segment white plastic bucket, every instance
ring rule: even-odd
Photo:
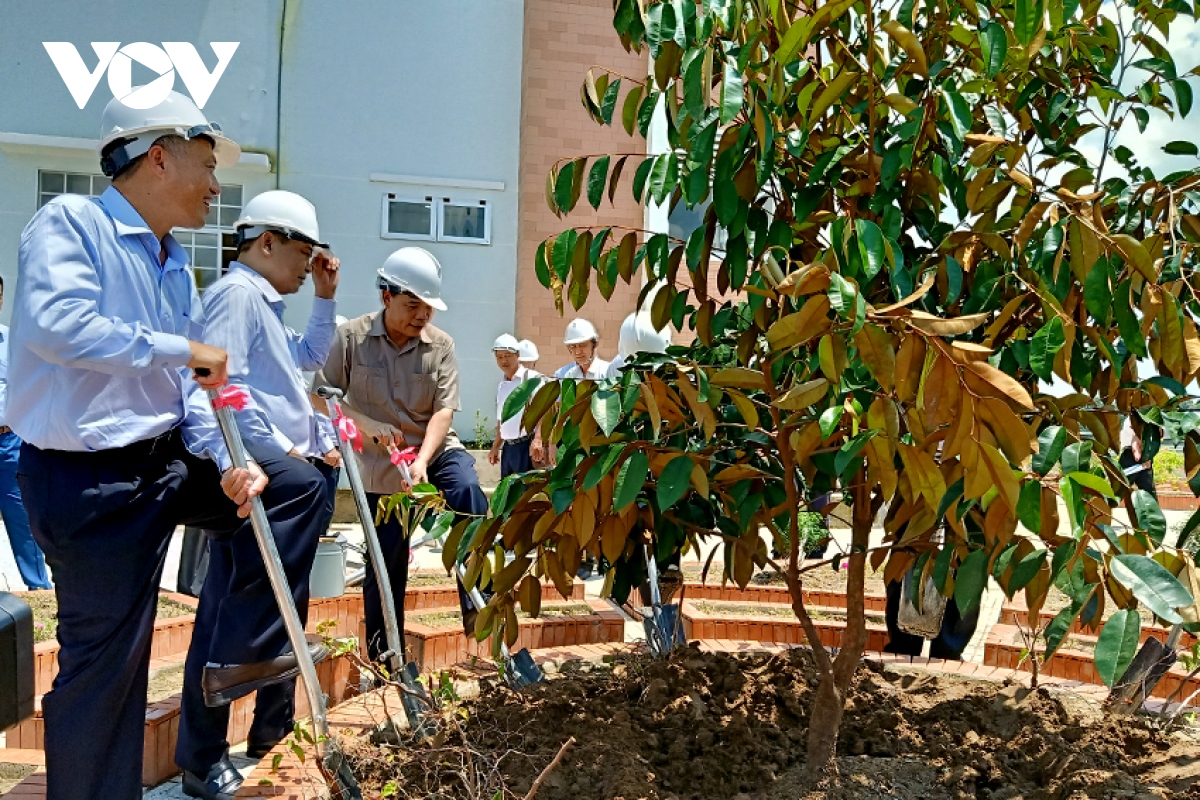
[[[341,597],[346,591],[346,557],[343,544],[336,540],[323,539],[319,542],[310,578],[310,596],[315,599]]]

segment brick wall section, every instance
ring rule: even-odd
[[[540,350],[539,370],[548,374],[570,360],[562,341],[565,325],[575,314],[592,320],[601,334],[600,356],[610,361],[616,354],[620,322],[633,310],[641,283],[636,276],[632,287],[620,282],[610,301],[606,303],[593,284],[587,304],[577,313],[566,301],[562,318],[555,309],[552,293],[538,283],[533,266],[538,243],[572,225],[621,225],[640,229],[643,225],[643,209],[633,201],[630,187],[637,162],[631,158],[623,173],[615,207],[604,201],[598,213],[582,197],[575,212],[561,220],[546,207],[545,179],[558,158],[590,154],[645,152],[645,140],[627,136],[618,120],[628,81],[623,84],[613,127],[600,126],[582,108],[578,93],[588,69],[596,64],[633,77],[646,76],[647,56],[625,53],[612,26],[612,0],[526,0],[521,124],[516,336],[534,341]]]

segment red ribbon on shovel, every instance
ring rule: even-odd
[[[418,451],[415,446],[400,450],[394,447],[390,448],[390,460],[397,468],[401,464],[410,465],[417,459]]]
[[[212,399],[211,404],[214,410],[218,410],[227,407],[231,408],[235,411],[243,411],[249,403],[250,398],[248,394],[245,390],[238,386],[230,384],[223,389]]]
[[[336,428],[340,437],[344,441],[349,442],[355,451],[362,452],[363,448],[363,436],[354,420],[344,415],[341,410],[340,404],[335,404],[335,415],[332,421]]]

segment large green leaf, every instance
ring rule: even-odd
[[[942,92],[947,104],[951,124],[960,141],[970,132],[973,120],[970,108],[965,98],[957,92],[945,88]]]
[[[1195,142],[1178,140],[1170,142],[1163,146],[1162,150],[1168,154],[1174,155],[1195,156],[1200,155],[1200,149]]]
[[[1124,673],[1136,654],[1140,641],[1141,619],[1136,609],[1120,609],[1106,621],[1097,641],[1094,660],[1097,672],[1106,686],[1112,687]]]
[[[1132,493],[1132,499],[1138,527],[1146,531],[1156,544],[1161,545],[1167,530],[1165,517],[1155,497],[1148,492],[1141,489],[1135,489]]]
[[[1068,516],[1073,536],[1077,538],[1081,537],[1084,531],[1085,515],[1085,503],[1082,490],[1079,484],[1069,479],[1063,479],[1060,483],[1060,491],[1068,511]]]
[[[1026,528],[1035,534],[1041,529],[1041,483],[1032,479],[1021,486],[1017,510],[1018,521]]]
[[[1087,275],[1084,293],[1086,307],[1095,320],[1103,326],[1107,326],[1112,302],[1112,290],[1109,284],[1109,267],[1107,259],[1099,259]]]
[[[830,304],[841,317],[846,318],[855,312],[855,300],[857,293],[855,286],[837,273],[831,273],[830,278],[830,285],[828,291]]]
[[[858,244],[863,264],[863,268],[868,280],[873,279],[883,267],[885,258],[884,238],[882,232],[877,224],[871,221],[859,218],[855,222]]]
[[[1051,382],[1053,375],[1053,365],[1055,354],[1065,345],[1065,335],[1061,318],[1055,317],[1035,334],[1031,342],[1029,362],[1031,370],[1044,381]]]
[[[846,469],[859,454],[868,442],[879,431],[875,430],[866,430],[853,437],[840,448],[835,457],[834,466],[836,474],[842,475]]]
[[[1028,554],[1018,562],[1012,565],[1012,573],[1008,585],[1008,592],[1010,597],[1018,591],[1024,588],[1034,579],[1045,563],[1048,556],[1048,551],[1044,549],[1039,549]]]
[[[572,191],[576,166],[575,160],[565,164],[559,169],[554,188],[554,200],[557,213],[565,213],[570,211],[572,206]]]
[[[1147,357],[1146,343],[1140,329],[1140,322],[1134,311],[1134,306],[1131,300],[1131,282],[1127,279],[1118,284],[1113,297],[1113,311],[1117,321],[1121,337],[1129,351],[1140,357]]]
[[[1109,563],[1109,569],[1114,578],[1133,593],[1136,598],[1159,617],[1174,625],[1183,621],[1175,609],[1191,605],[1193,601],[1187,590],[1176,577],[1155,561],[1143,555],[1125,554],[1112,557]]]
[[[657,500],[660,512],[664,512],[670,508],[686,494],[695,462],[685,454],[674,458],[666,466],[657,480]]]
[[[609,389],[600,389],[592,394],[590,404],[591,413],[599,427],[606,437],[611,435],[620,420],[622,411],[619,392]]]
[[[974,609],[979,603],[987,581],[988,556],[983,550],[974,550],[961,562],[955,575],[954,597],[960,612],[965,614]]]
[[[829,438],[837,427],[845,411],[844,405],[839,405],[825,409],[821,414],[818,420],[819,428],[823,439]]]
[[[645,482],[648,472],[648,458],[645,452],[641,450],[637,450],[622,464],[616,479],[614,493],[614,511],[620,511],[635,501]]]
[[[1090,472],[1071,472],[1065,476],[1080,486],[1093,490],[1102,495],[1109,498],[1117,497],[1106,480]]]
[[[608,172],[610,161],[610,156],[606,155],[595,161],[589,173],[587,188],[587,194],[588,202],[594,209],[598,209],[602,200],[607,182]]]
[[[1062,426],[1048,426],[1038,436],[1038,452],[1032,457],[1032,467],[1041,477],[1047,475],[1053,468],[1061,456],[1066,443],[1067,432]]]
[[[522,384],[513,390],[506,399],[502,409],[502,421],[507,421],[523,411],[526,404],[541,385],[541,378],[531,378],[522,382]]]
[[[980,31],[980,44],[986,73],[989,79],[995,79],[1003,67],[1007,53],[1008,46],[1006,33],[1003,26],[993,21],[988,21]]]
[[[735,61],[731,60],[725,66],[720,98],[720,120],[722,124],[727,124],[733,121],[741,111],[744,103],[745,84],[743,73]]]
[[[1193,94],[1192,89],[1186,79],[1173,81],[1171,85],[1175,93],[1177,109],[1182,117],[1186,117],[1190,112],[1193,105]]]
[[[582,485],[583,491],[589,491],[600,483],[603,478],[610,473],[624,451],[622,445],[612,445],[592,466],[587,472]]]
[[[1072,624],[1083,608],[1083,604],[1079,602],[1074,602],[1069,606],[1062,609],[1052,620],[1047,627],[1044,634],[1046,646],[1043,656],[1045,660],[1049,660],[1057,650],[1066,636]]]
[[[1025,47],[1032,43],[1038,31],[1042,27],[1044,16],[1044,0],[1016,0],[1014,27],[1014,34],[1019,44]]]
[[[1092,441],[1083,441],[1073,443],[1064,448],[1061,460],[1063,473],[1086,472],[1090,470],[1090,464],[1092,455],[1093,445]]]

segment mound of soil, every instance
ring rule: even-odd
[[[1192,788],[1200,747],[1192,737],[1160,732],[1145,718],[1106,719],[1072,695],[864,665],[850,696],[839,742],[839,781],[816,789],[807,784],[802,770],[815,675],[808,652],[795,650],[783,655],[713,655],[686,648],[664,663],[631,656],[606,665],[566,664],[557,678],[516,693],[493,681],[484,681],[479,695],[444,716],[445,731],[426,744],[353,743],[348,750],[369,793],[392,783],[398,798],[521,798],[570,736],[577,741],[537,791],[538,800],[802,800],[899,797],[935,800],[966,798],[1082,800],[1086,798],[1200,798],[1200,790]]]

